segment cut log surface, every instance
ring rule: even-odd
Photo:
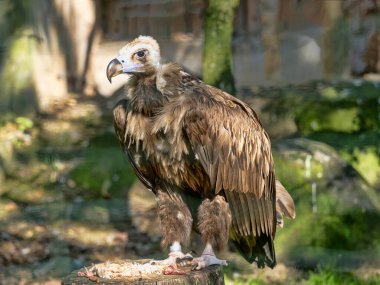
[[[184,285],[190,285],[197,284],[201,285],[205,284],[214,285],[220,285],[224,284],[223,270],[221,266],[211,266],[202,270],[193,271],[188,267],[178,269],[184,274],[172,275],[167,275],[163,274],[162,266],[149,265],[150,260],[144,260],[127,260],[97,264],[89,267],[74,271],[62,280],[62,285],[71,285],[104,284],[122,285],[126,284],[141,285],[175,285],[179,284]]]

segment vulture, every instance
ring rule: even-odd
[[[292,198],[276,178],[269,137],[252,108],[240,100],[217,88],[210,86],[185,71],[176,63],[160,63],[160,49],[156,40],[149,36],[140,36],[121,48],[117,57],[108,64],[106,72],[109,82],[115,76],[122,74],[130,75],[126,84],[126,98],[118,102],[113,111],[115,131],[121,146],[139,179],[156,197],[158,214],[162,235],[162,246],[170,250],[168,258],[160,262],[169,266],[176,266],[180,261],[190,257],[181,251],[183,246],[188,245],[192,229],[198,232],[205,247],[203,253],[199,257],[191,258],[191,265],[198,270],[214,264],[227,265],[226,260],[217,259],[215,252],[225,247],[230,240],[243,257],[250,263],[256,262],[259,268],[267,266],[273,268],[276,264],[274,241],[277,226],[282,226],[282,217],[295,218],[295,208]]]

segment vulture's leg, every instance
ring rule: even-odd
[[[161,225],[162,235],[162,240],[161,244],[164,249],[170,246],[170,251],[169,256],[167,259],[155,262],[176,268],[177,262],[183,259],[193,259],[190,255],[182,253],[181,249],[181,245],[187,245],[189,241],[193,220],[190,212],[187,206],[183,201],[180,195],[171,191],[170,194],[166,191],[158,189],[157,194],[158,213]]]
[[[192,260],[194,268],[198,270],[214,264],[227,265],[227,261],[218,259],[215,255],[214,250],[219,250],[223,248],[227,245],[230,225],[231,223],[231,213],[227,202],[224,197],[218,195],[213,200],[207,199],[204,200],[198,209],[198,228],[200,232],[202,240],[206,246],[201,256]]]

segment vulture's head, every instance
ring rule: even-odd
[[[154,73],[159,66],[160,58],[160,51],[158,43],[152,37],[146,36],[139,36],[139,37],[128,43],[119,51],[119,55],[108,64],[107,69],[107,79],[111,82],[112,77],[116,76],[123,73],[141,75],[148,75]]]

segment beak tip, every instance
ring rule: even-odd
[[[119,60],[115,59],[113,59],[108,65],[106,71],[106,75],[109,82],[112,83],[112,77],[113,77],[121,73],[122,73],[122,66]]]

